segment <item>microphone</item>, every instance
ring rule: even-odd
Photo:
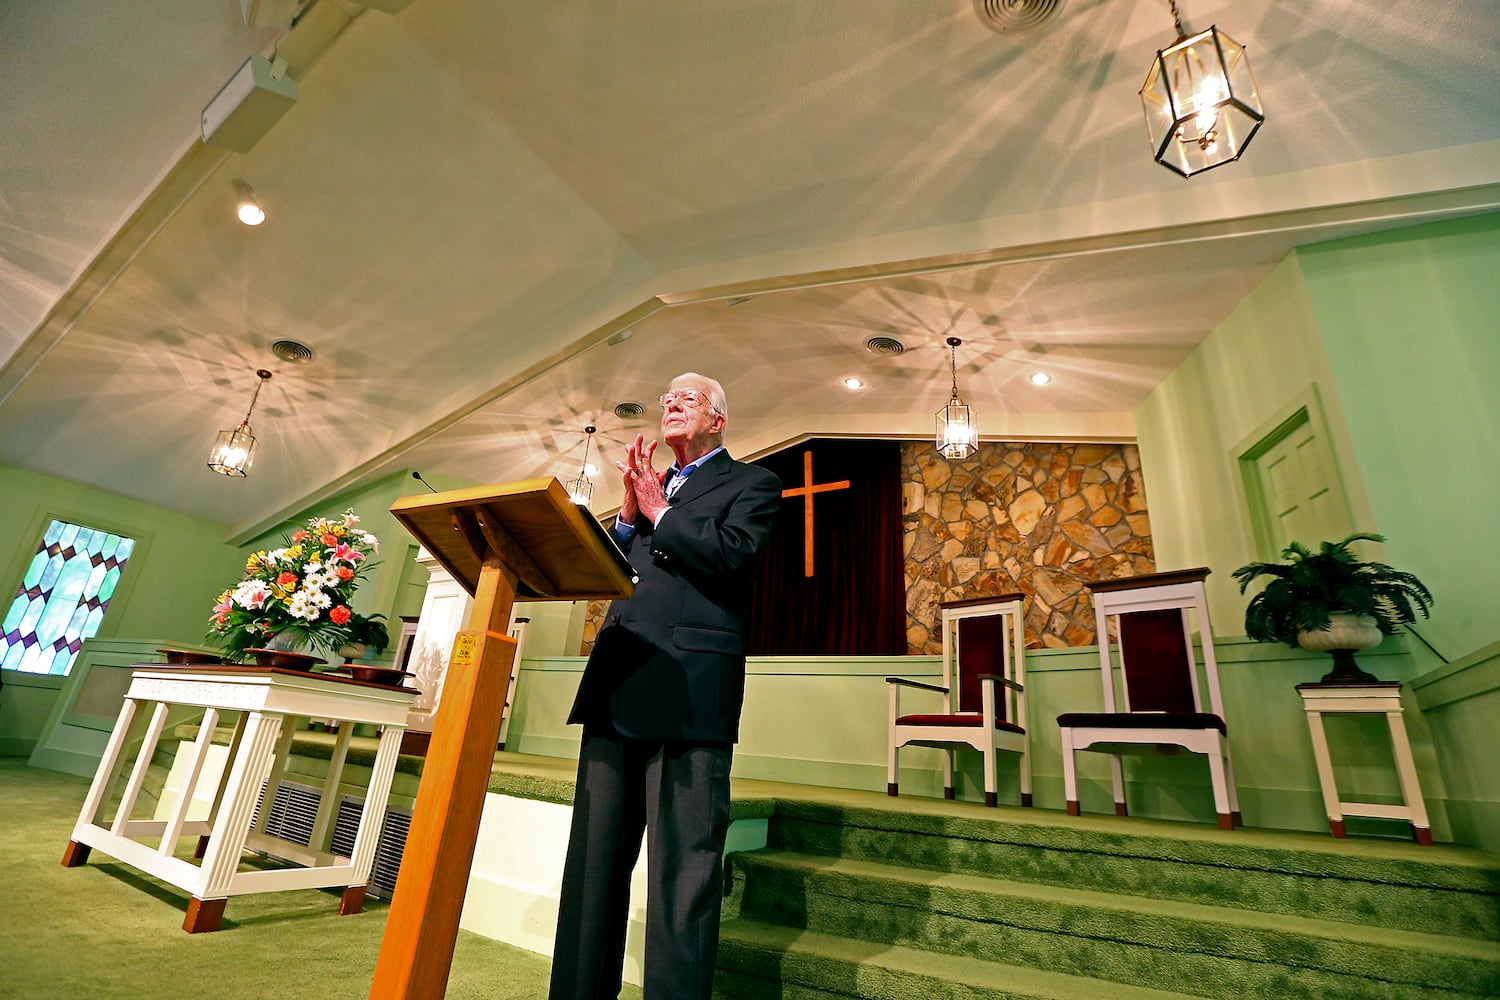
[[[423,478],[419,471],[413,471],[411,477],[421,482],[428,488],[430,492],[436,493],[440,492],[434,488]]]

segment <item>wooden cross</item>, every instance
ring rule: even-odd
[[[799,488],[782,490],[782,498],[800,496],[804,497],[804,530],[805,544],[804,577],[812,577],[814,573],[813,527],[814,523],[813,504],[813,494],[851,488],[850,479],[824,484],[814,484],[813,479],[811,450],[804,451],[804,485]]]

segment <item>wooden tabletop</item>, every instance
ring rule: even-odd
[[[182,664],[138,663],[132,665],[132,669],[174,673],[209,674],[225,676],[281,676],[293,678],[310,678],[335,684],[355,686],[385,690],[396,690],[420,694],[416,689],[405,686],[358,680],[350,676],[337,673],[262,666],[251,664]]]

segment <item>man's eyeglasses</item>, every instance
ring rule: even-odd
[[[662,394],[658,398],[658,403],[665,410],[675,403],[679,403],[688,408],[696,408],[702,405],[717,412],[707,394],[696,390],[672,390]]]

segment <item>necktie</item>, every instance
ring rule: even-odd
[[[668,482],[664,492],[667,499],[671,500],[694,469],[696,467],[690,466],[687,469],[680,471]]]

